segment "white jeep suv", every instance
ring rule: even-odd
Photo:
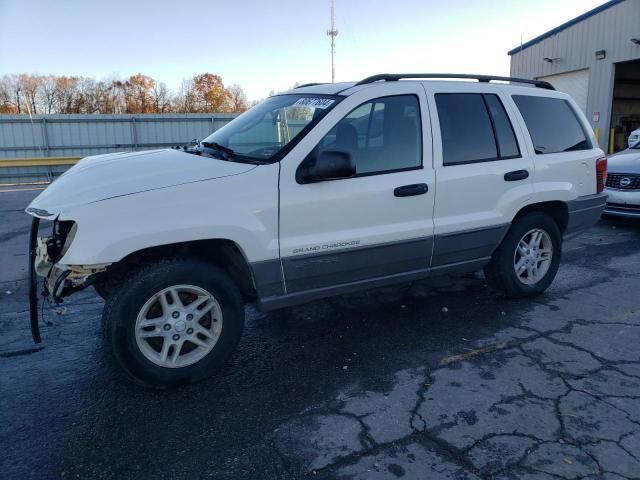
[[[488,283],[511,298],[539,294],[550,285],[559,267],[563,238],[590,227],[599,217],[605,204],[606,161],[583,114],[568,95],[557,92],[547,82],[499,77],[433,74],[380,74],[355,83],[310,84],[270,97],[191,148],[108,154],[84,158],[41,193],[25,210],[34,217],[31,238],[31,317],[34,339],[38,340],[36,273],[45,277],[46,292],[56,301],[91,284],[105,300],[104,324],[115,358],[128,374],[142,384],[165,387],[199,380],[216,372],[235,349],[244,327],[244,302],[254,302],[261,310],[271,310],[339,294],[446,273],[484,270]],[[40,219],[53,220],[51,235],[38,237]]]

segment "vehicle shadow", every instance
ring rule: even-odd
[[[640,227],[640,218],[632,218],[603,215],[601,218],[601,224],[608,226],[613,226],[623,228],[636,228]]]

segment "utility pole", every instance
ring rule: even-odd
[[[335,81],[335,40],[338,33],[335,24],[335,0],[331,0],[331,30],[327,30],[327,35],[331,37],[331,80],[333,84]]]

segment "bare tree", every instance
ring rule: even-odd
[[[194,83],[193,79],[185,79],[182,83],[179,90],[174,102],[176,111],[182,113],[194,112],[196,107],[196,99],[194,89]]]
[[[165,83],[156,83],[153,88],[152,94],[155,113],[165,113],[170,111],[171,109],[172,98],[169,92]]]
[[[41,79],[39,98],[40,109],[42,113],[51,114],[55,112],[56,102],[56,78],[52,75],[42,76]]]
[[[246,95],[242,88],[239,85],[235,84],[227,88],[228,95],[229,101],[229,111],[235,113],[245,112],[248,108],[248,100]]]
[[[114,99],[114,113],[127,113],[127,99],[128,95],[125,83],[118,79],[114,79],[112,82]]]

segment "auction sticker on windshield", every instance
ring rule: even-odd
[[[326,109],[334,103],[334,100],[325,98],[315,97],[304,97],[296,101],[292,106],[295,107],[313,107],[319,109]]]

